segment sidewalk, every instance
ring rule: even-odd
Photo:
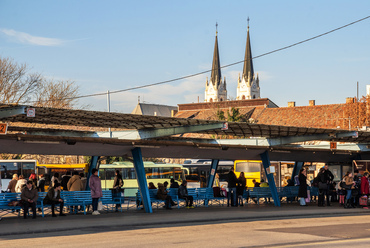
[[[108,229],[114,227],[131,228],[147,226],[147,225],[180,224],[213,222],[232,221],[255,221],[269,219],[300,218],[313,217],[327,217],[332,216],[370,214],[370,210],[361,208],[345,209],[336,204],[329,207],[318,207],[312,203],[312,204],[306,207],[299,206],[297,202],[292,204],[284,204],[280,207],[276,207],[272,204],[263,204],[259,205],[253,204],[249,204],[243,207],[219,207],[221,206],[199,207],[194,209],[176,208],[172,210],[159,209],[153,208],[153,214],[144,213],[144,210],[131,210],[117,213],[105,212],[98,216],[92,216],[90,212],[88,215],[78,214],[69,214],[65,217],[52,218],[50,214],[43,218],[41,216],[36,219],[29,218],[25,221],[22,216],[20,217],[14,215],[3,218],[0,222],[0,236],[39,233],[66,231],[88,228],[93,228],[99,231],[104,231],[104,227]]]

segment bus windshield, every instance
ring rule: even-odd
[[[260,164],[262,163],[256,162],[237,162],[235,165],[235,172],[260,172],[261,165]]]

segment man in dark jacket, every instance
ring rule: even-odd
[[[72,172],[68,171],[67,170],[66,175],[63,175],[61,181],[61,185],[63,189],[63,190],[68,191],[68,185],[67,187],[68,182],[71,178],[71,173]]]
[[[234,168],[231,168],[228,174],[228,187],[229,191],[228,192],[228,202],[227,206],[229,206],[230,202],[230,199],[232,199],[231,204],[231,206],[237,206],[237,199],[236,201],[237,194],[236,189],[238,181],[238,180],[234,172]]]
[[[330,200],[329,196],[330,188],[332,185],[332,181],[333,183],[334,176],[330,170],[328,169],[328,165],[325,165],[324,168],[325,169],[324,174],[324,179],[327,185],[327,189],[325,193],[326,196],[327,206],[330,206]]]
[[[60,208],[59,215],[61,216],[65,216],[65,214],[63,214],[63,210],[64,202],[62,198],[60,196],[61,186],[59,183],[55,183],[54,186],[55,187],[50,187],[46,196],[43,201],[44,204],[49,204],[51,205],[52,213],[52,217],[56,217],[58,215],[56,215],[54,210],[56,204],[60,204]]]
[[[21,194],[21,199],[23,203],[24,211],[24,219],[26,219],[27,218],[28,210],[30,207],[32,208],[33,216],[32,218],[35,219],[36,217],[36,207],[38,196],[38,192],[32,181],[28,180],[26,184],[26,187],[23,187]]]
[[[179,188],[179,184],[173,179],[175,178],[171,178],[170,183],[170,188]]]
[[[179,187],[178,192],[178,194],[179,198],[184,199],[185,199],[186,203],[186,208],[194,208],[193,203],[193,196],[190,196],[188,193],[187,186],[187,182],[185,179]]]

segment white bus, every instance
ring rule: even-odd
[[[6,191],[9,183],[12,180],[13,174],[18,174],[18,176],[23,175],[25,179],[28,179],[31,174],[32,173],[36,173],[37,160],[20,160],[14,159],[16,160],[0,160],[0,164],[1,180],[0,190],[5,191]]]

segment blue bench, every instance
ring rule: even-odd
[[[115,197],[113,198],[111,190],[104,190],[102,191],[103,195],[101,199],[103,206],[106,205],[108,206],[108,211],[110,206],[112,207],[112,211],[116,210],[115,209],[115,207],[118,203],[120,206],[120,210],[122,213],[122,205],[124,202],[124,196]]]
[[[0,193],[0,210],[2,210],[2,212],[6,212],[3,215],[17,211],[18,215],[20,214],[20,209],[21,211],[22,207],[18,205],[16,206],[13,205],[9,206],[10,202],[19,203],[21,199],[20,197],[20,193]],[[2,216],[1,214],[0,216]]]

